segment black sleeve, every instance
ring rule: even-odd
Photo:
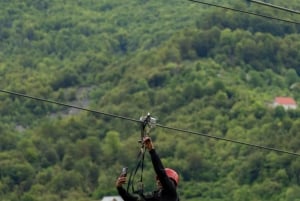
[[[122,197],[124,201],[137,201],[139,200],[138,198],[140,197],[132,195],[126,191],[123,187],[117,187],[118,192],[121,197]]]
[[[164,189],[170,193],[175,195],[176,193],[176,187],[174,183],[169,179],[164,169],[164,167],[158,155],[155,150],[156,149],[153,149],[149,151],[149,152],[151,156],[152,163],[157,176],[161,183]]]

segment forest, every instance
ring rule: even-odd
[[[123,166],[127,166],[131,172],[136,166],[139,149],[140,125],[135,122],[113,116],[119,116],[137,120],[149,112],[162,127],[158,126],[152,129],[150,135],[165,166],[177,170],[180,176],[178,191],[182,201],[300,201],[300,108],[287,110],[283,106],[271,107],[275,97],[291,97],[300,103],[300,15],[256,4],[246,0],[203,1],[222,7],[203,4],[187,0],[160,1],[146,0],[28,0],[24,1],[10,0],[0,0],[0,196],[2,201],[95,201],[107,196],[117,195],[115,182]],[[155,177],[149,155],[146,154],[143,174],[145,191],[150,191],[155,188]],[[271,0],[265,2],[300,11],[298,0],[281,1]],[[192,132],[180,132],[175,128]]]

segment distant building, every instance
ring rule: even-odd
[[[293,98],[289,97],[276,97],[273,102],[273,107],[281,106],[285,108],[283,109],[295,109],[297,108],[297,104],[295,100]]]
[[[119,196],[107,196],[103,197],[101,201],[123,201],[123,199]]]

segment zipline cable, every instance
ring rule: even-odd
[[[155,126],[160,127],[166,129],[192,134],[206,137],[211,138],[218,140],[221,140],[233,143],[235,143],[248,146],[276,152],[292,155],[296,156],[300,156],[300,154],[299,153],[291,152],[274,148],[253,144],[231,139],[216,136],[205,134],[198,132],[181,129],[172,127],[170,127],[159,124],[156,123]],[[19,96],[39,101],[55,104],[67,107],[75,108],[81,110],[94,113],[121,119],[136,122],[142,123],[143,121],[118,115],[102,112],[97,111],[80,107],[59,102],[31,96],[20,93],[10,91],[6,90],[0,89],[0,92],[6,93],[7,94]]]
[[[137,122],[141,122],[142,121],[138,120],[122,116],[106,113],[84,108],[68,104],[66,104],[55,101],[45,99],[31,96],[15,92],[5,90],[1,89],[0,88],[0,92],[1,92],[13,95],[24,97],[31,99],[54,104],[63,106],[77,109],[93,113],[104,115],[121,119]]]
[[[217,140],[221,140],[229,142],[235,143],[252,147],[268,150],[283,153],[298,156],[300,156],[300,154],[298,153],[291,152],[274,148],[272,148],[264,146],[253,144],[231,139],[215,136],[202,133],[192,131],[176,128],[165,126],[158,124],[155,125],[158,127],[164,128],[166,129],[178,131],[187,133],[197,135],[203,136],[216,139]]]
[[[260,1],[254,0],[247,0],[247,1],[261,5],[277,9],[285,11],[296,14],[300,14],[300,11],[298,11],[294,10],[279,6],[273,4]]]
[[[246,14],[253,15],[261,17],[280,21],[294,24],[299,25],[300,25],[300,23],[298,22],[283,19],[269,16],[261,14],[258,14],[256,13],[243,10],[237,9],[232,8],[219,5],[211,3],[204,2],[197,0],[187,0],[195,3],[203,4],[205,5],[212,6],[224,9],[233,11],[242,13]]]

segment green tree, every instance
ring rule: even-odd
[[[62,171],[55,175],[51,181],[51,190],[55,193],[61,193],[66,190],[77,189],[82,189],[83,185],[82,181],[82,176],[78,173],[74,171]]]
[[[288,86],[292,87],[293,85],[294,84],[298,82],[299,82],[299,78],[297,73],[295,69],[288,69],[285,76],[286,77],[286,81],[288,85]]]
[[[118,154],[121,150],[121,146],[120,135],[117,131],[108,131],[106,134],[105,138],[103,139],[103,143],[101,147],[103,155],[103,160],[108,162],[107,165],[112,163],[118,155]]]

